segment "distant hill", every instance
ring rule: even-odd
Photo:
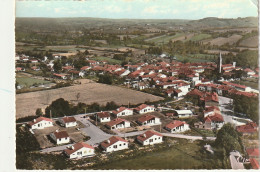
[[[64,30],[80,30],[83,28],[100,28],[110,26],[111,28],[122,27],[143,27],[146,25],[152,26],[156,26],[161,28],[166,27],[177,27],[179,26],[185,29],[195,29],[220,28],[243,27],[258,27],[258,17],[252,17],[232,19],[226,19],[210,17],[198,20],[193,20],[171,19],[116,19],[94,18],[16,18],[16,22],[15,24],[17,30],[35,30],[33,31],[41,30],[52,31],[57,30],[55,31]]]

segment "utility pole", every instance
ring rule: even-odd
[[[52,120],[52,114],[50,109],[50,117]]]
[[[96,115],[96,127],[97,125],[97,113]]]
[[[161,131],[161,125],[163,124],[160,124],[160,133]]]

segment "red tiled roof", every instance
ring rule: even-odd
[[[110,116],[109,112],[99,112],[98,114],[97,112],[97,116],[100,118],[110,117]]]
[[[129,122],[126,120],[121,118],[117,118],[107,123],[106,125],[111,127],[115,125],[119,124],[123,122]]]
[[[69,137],[68,133],[65,131],[58,131],[53,133],[57,139]]]
[[[126,142],[127,142],[127,141],[120,137],[116,136],[113,136],[108,139],[109,141],[106,140],[101,143],[101,147],[102,146],[106,148],[110,146],[119,141]]]
[[[51,119],[43,117],[38,117],[37,120],[36,118],[34,122],[34,120],[28,123],[31,127],[33,125],[44,120],[47,121],[53,122]]]
[[[210,112],[216,110],[216,111],[220,111],[219,107],[215,106],[208,106],[210,107],[206,107],[205,112],[204,110],[205,113]]]
[[[246,86],[242,85],[229,82],[225,81],[224,81],[221,83],[228,85],[240,88],[246,88]]]
[[[83,142],[80,142],[73,145],[74,148],[73,149],[71,148],[63,150],[69,155],[70,155],[84,147],[92,149],[95,149],[93,147],[88,144]]]
[[[246,151],[249,156],[255,156],[259,157],[259,148],[247,148]]]
[[[63,69],[68,70],[71,69],[75,69],[71,66],[65,66],[63,67],[61,68]]]
[[[223,116],[221,114],[215,113],[214,115],[206,116],[208,117],[204,118],[205,122],[212,122],[210,121],[219,122],[224,122]]]
[[[65,123],[76,122],[76,119],[73,117],[63,117],[62,119]]]
[[[182,125],[187,124],[186,122],[181,121],[177,120],[173,120],[173,121],[166,125],[165,127],[170,128],[168,129],[172,129]]]
[[[219,102],[218,96],[217,93],[214,92],[204,98],[205,102],[210,101]]]
[[[122,107],[118,108],[118,109],[113,111],[114,114],[117,114],[125,110],[132,110],[130,109],[125,107]]]
[[[253,159],[249,159],[251,165],[253,169],[259,169],[260,167],[259,168],[259,163],[256,159],[252,158]]]
[[[188,92],[187,96],[188,95],[196,95],[200,97],[203,97],[204,95],[202,92],[195,88],[196,89],[191,90],[193,91]]]
[[[148,131],[147,131],[144,133],[138,136],[137,137],[138,140],[143,141],[144,141],[155,135],[157,136],[161,136],[162,138],[163,135],[157,132],[150,130]]]
[[[154,118],[158,118],[153,115],[144,115],[142,116],[139,118],[138,117],[138,121],[142,123],[146,121],[150,120]]]
[[[84,66],[80,69],[83,70],[85,70],[91,68],[88,66]]]
[[[141,105],[135,108],[138,112],[139,111],[147,107],[152,107],[154,106],[150,106],[145,104],[141,104]]]
[[[249,123],[245,125],[237,126],[236,129],[238,132],[245,133],[252,133],[257,132],[257,124],[253,122],[252,122],[250,123]]]

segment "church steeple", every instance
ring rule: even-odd
[[[220,53],[217,64],[217,68],[219,72],[220,74],[222,70],[222,58],[221,51]]]

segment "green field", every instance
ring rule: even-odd
[[[106,61],[110,64],[121,64],[122,61],[110,58],[106,57],[97,57],[93,58],[93,60],[100,61]]]
[[[212,165],[212,161],[217,159],[212,155],[204,154],[200,152],[201,147],[198,141],[192,143],[185,140],[180,140],[172,146],[170,148],[152,152],[149,152],[143,155],[133,158],[116,161],[112,162],[96,167],[95,169],[130,169],[134,170],[141,169],[199,169],[204,168],[209,169],[214,168]],[[214,167],[219,168],[221,167]]]
[[[176,56],[178,61],[184,62],[184,61],[193,63],[194,62],[203,62],[214,61],[214,55],[200,54],[191,54],[184,56],[178,55],[174,55]]]
[[[147,42],[152,42],[157,44],[160,43],[167,43],[171,40],[175,38],[176,38],[180,37],[184,35],[184,33],[178,33],[176,34],[171,36],[167,35],[162,36],[158,36],[158,38],[152,39],[151,39]]]
[[[194,41],[200,41],[204,39],[210,38],[212,36],[209,34],[198,34],[196,35],[195,35],[189,40]]]
[[[37,84],[42,84],[51,83],[48,81],[37,79],[32,78],[28,77],[16,77],[16,81],[17,81],[19,85],[23,85],[24,86],[29,87],[36,83]]]

